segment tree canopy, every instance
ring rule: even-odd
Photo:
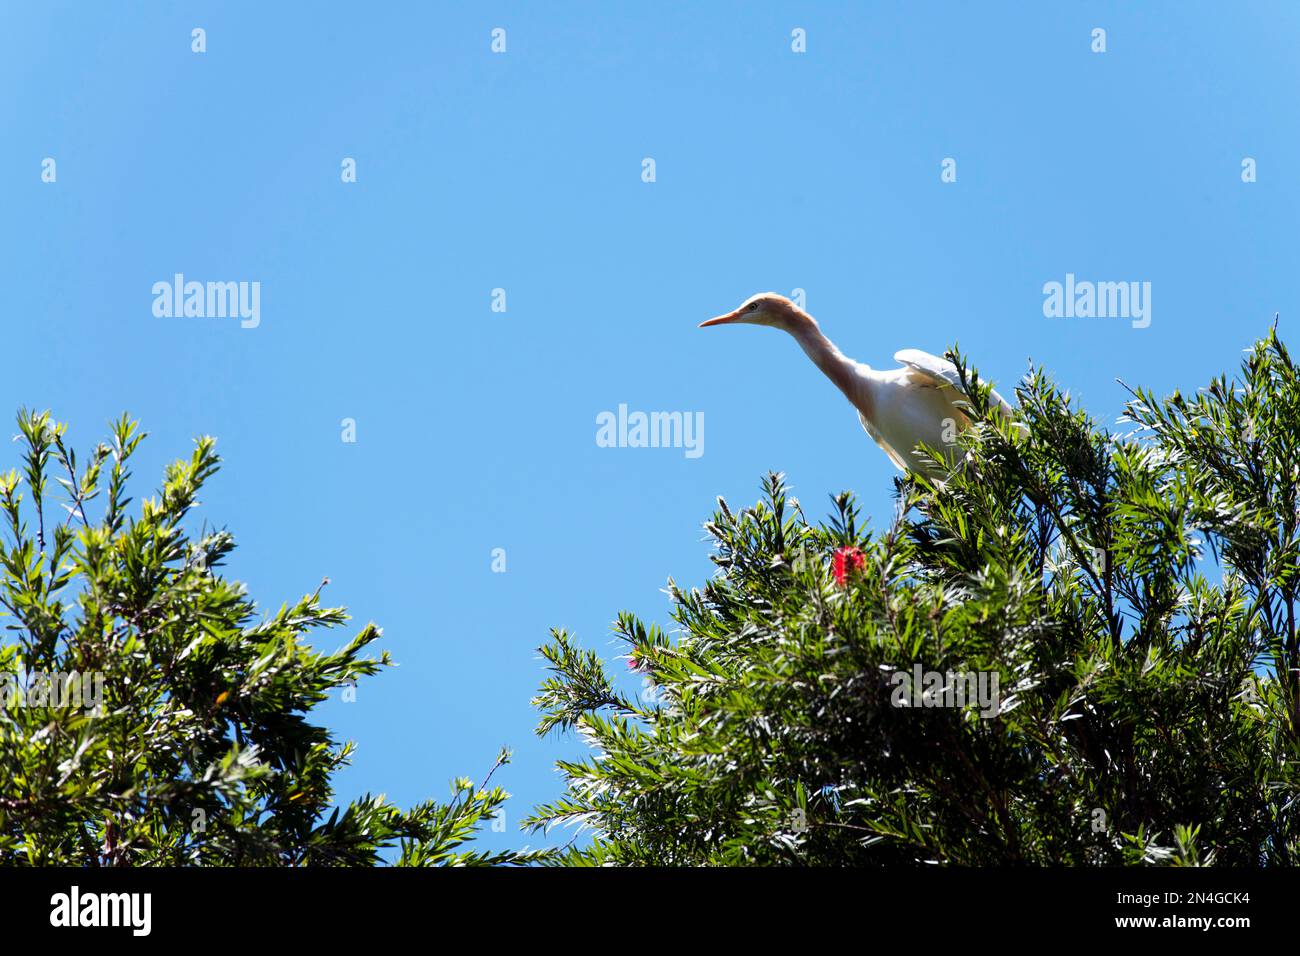
[[[0,865],[370,865],[390,860],[405,865],[530,862],[535,853],[488,853],[463,846],[508,796],[499,788],[457,778],[448,802],[429,801],[404,811],[373,795],[336,805],[331,779],[353,750],[310,719],[313,708],[389,664],[388,654],[367,655],[381,630],[369,623],[334,653],[316,652],[306,639],[314,632],[338,627],[348,619],[342,608],[322,606],[319,588],[270,614],[261,614],[240,584],[224,579],[220,568],[236,545],[227,530],[193,529],[187,518],[219,464],[213,438],[199,438],[189,458],[169,465],[158,493],[129,510],[130,459],[145,435],[124,415],[81,464],[48,412],[19,412],[23,470],[0,475],[0,607],[6,631],[0,642]],[[56,481],[66,500],[58,510],[50,498]]]
[[[660,865],[1167,864],[1294,865],[1300,852],[1300,642],[1295,607],[1300,578],[1300,374],[1275,329],[1249,352],[1236,379],[1218,378],[1191,397],[1132,389],[1123,429],[1105,429],[1037,368],[1018,387],[1014,420],[990,411],[988,388],[954,349],[973,425],[959,436],[960,454],[922,449],[942,478],[912,473],[896,482],[897,515],[878,528],[867,527],[851,494],[834,495],[828,520],[812,523],[780,474],[767,475],[759,503],[737,511],[722,500],[708,524],[718,572],[699,589],[670,584],[672,631],[621,613],[614,628],[640,693],[562,629],[541,650],[550,674],[538,692],[539,734],[576,730],[592,752],[560,763],[565,792],[524,821],[534,832],[572,825],[590,832],[561,850],[481,852],[469,842],[508,796],[490,781],[453,780],[451,797],[402,810],[371,794],[340,805],[331,782],[353,749],[311,718],[319,704],[390,663],[369,651],[381,632],[370,623],[330,654],[308,640],[346,622],[344,609],[321,605],[320,589],[264,614],[222,568],[235,545],[230,532],[195,526],[191,511],[219,463],[210,437],[168,468],[157,494],[130,508],[131,457],[144,435],[124,416],[80,464],[49,412],[18,414],[22,467],[0,481],[0,865],[413,865],[518,863]]]
[[[777,473],[767,477],[760,502],[739,512],[722,500],[708,525],[718,573],[701,588],[686,590],[669,581],[674,633],[622,613],[614,627],[643,691],[627,693],[600,657],[558,629],[542,652],[552,673],[539,690],[540,734],[573,728],[592,747],[589,757],[560,763],[566,792],[527,821],[535,830],[570,824],[590,828],[592,840],[568,849],[562,861],[575,864],[1163,864],[1288,865],[1300,855],[1300,651],[1295,609],[1300,570],[1296,482],[1300,472],[1300,375],[1275,329],[1249,352],[1237,380],[1217,379],[1191,397],[1132,390],[1122,430],[1103,429],[1039,369],[1018,385],[1016,423],[990,413],[987,388],[954,350],[974,425],[959,437],[964,455],[943,481],[912,475],[897,481],[898,515],[883,528],[865,528],[852,495],[835,496],[828,522],[813,524]]]

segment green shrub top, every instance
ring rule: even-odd
[[[539,691],[540,732],[574,727],[594,750],[586,759],[562,763],[566,793],[529,819],[535,829],[581,823],[594,840],[567,850],[567,862],[645,864],[1294,864],[1300,853],[1300,779],[1295,762],[1300,720],[1300,662],[1295,609],[1300,570],[1296,485],[1300,472],[1300,375],[1275,331],[1251,350],[1238,381],[1216,380],[1192,398],[1131,392],[1124,435],[1101,429],[1041,372],[1032,370],[1017,390],[1019,427],[988,413],[987,389],[956,354],[976,424],[963,435],[964,462],[943,482],[912,476],[898,481],[899,516],[876,533],[863,528],[851,496],[836,496],[828,524],[811,525],[779,475],[768,476],[760,503],[737,513],[722,501],[709,524],[718,572],[703,588],[687,592],[669,582],[675,634],[621,614],[615,628],[644,691],[630,695],[562,629],[542,651],[553,673]]]

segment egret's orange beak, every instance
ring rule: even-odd
[[[738,309],[729,313],[709,319],[699,324],[700,328],[735,322],[740,320],[742,314],[741,310]]]

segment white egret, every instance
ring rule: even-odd
[[[762,293],[751,297],[735,310],[700,323],[700,327],[728,324],[749,324],[779,328],[792,335],[812,361],[834,383],[857,410],[863,427],[899,470],[928,471],[914,452],[920,443],[935,449],[952,448],[956,434],[971,423],[968,413],[956,404],[966,399],[956,367],[951,362],[916,349],[903,349],[893,355],[902,368],[880,371],[846,357],[821,331],[815,319],[786,297],[773,293]],[[1012,409],[996,392],[990,394],[993,406],[1009,418]]]

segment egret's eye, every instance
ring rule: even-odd
[[[747,311],[751,312],[756,311],[758,307],[758,303],[754,302],[756,303],[751,303],[748,307]]]

